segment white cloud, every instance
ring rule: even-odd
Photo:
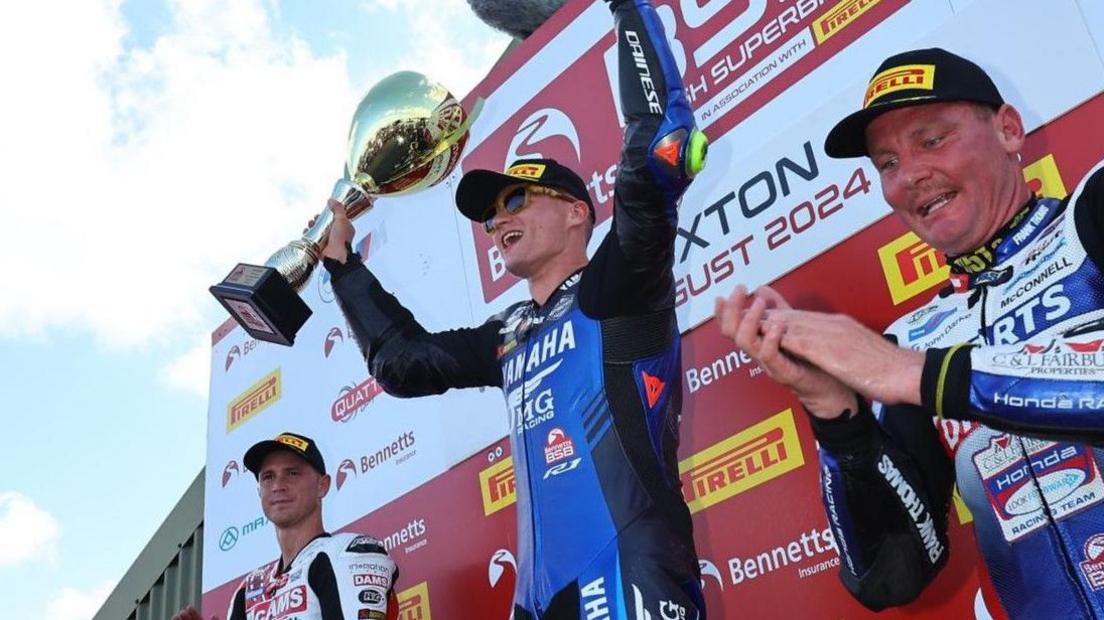
[[[195,346],[179,357],[172,361],[160,371],[160,380],[169,387],[186,391],[205,398],[209,391],[211,362],[211,352],[210,337],[205,337]]]
[[[342,56],[316,57],[300,39],[276,37],[259,1],[172,3],[172,27],[148,49],[123,49],[125,31],[117,0],[98,0],[58,7],[53,3],[5,3],[0,10],[0,74],[5,76],[5,92],[21,94],[0,99],[0,169],[5,170],[0,199],[9,240],[0,245],[0,263],[10,266],[0,284],[0,335],[17,336],[69,325],[90,330],[108,344],[133,345],[157,336],[210,331],[221,311],[205,290],[239,261],[259,262],[294,235],[313,211],[320,209],[341,166],[345,135],[355,100]]]
[[[55,562],[57,557],[57,544],[61,529],[57,520],[48,512],[39,507],[29,498],[17,492],[0,492],[0,569],[19,565],[39,559]]]
[[[278,35],[267,1],[167,0],[170,19],[154,42],[134,48],[118,0],[55,1],[0,3],[0,71],[7,96],[0,98],[0,168],[0,218],[7,231],[0,252],[6,275],[0,279],[0,338],[42,338],[59,329],[85,331],[110,347],[169,346],[173,352],[207,334],[227,316],[206,291],[238,262],[259,263],[295,236],[310,215],[321,208],[342,165],[349,119],[360,93],[349,80],[344,53],[320,56],[295,35]],[[394,12],[394,19],[374,21],[409,33],[405,49],[389,49],[370,81],[402,68],[417,69],[445,83],[457,96],[467,93],[490,68],[509,39],[478,22],[464,0],[436,0],[431,11],[419,3],[372,0],[369,5]],[[193,348],[161,371],[168,385],[206,392],[206,380],[198,380],[199,356]]]
[[[427,9],[425,3],[413,2],[398,3],[394,0],[371,0],[365,4],[368,9],[378,8],[397,9],[403,17],[408,34],[409,52],[403,56],[403,68],[419,71],[442,83],[458,97],[463,97],[487,74],[511,40],[509,36],[501,33],[482,23],[465,0],[433,0],[432,9]]]
[[[69,587],[62,588],[60,592],[48,602],[44,618],[50,620],[90,620],[100,608],[113,589],[113,583],[109,581],[94,587],[88,591],[84,591]]]

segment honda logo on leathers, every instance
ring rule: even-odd
[[[581,161],[581,150],[580,141],[574,124],[566,114],[556,108],[542,108],[531,114],[521,123],[507,150],[507,158],[503,165],[503,170],[517,159],[526,158],[547,158],[552,157],[537,150],[537,144],[543,141],[556,136],[562,136],[570,142],[576,155],[576,161]]]

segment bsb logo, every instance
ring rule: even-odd
[[[423,581],[415,586],[397,594],[398,606],[398,620],[432,620],[428,590],[428,582]]]
[[[516,479],[511,456],[501,460],[480,472],[479,476],[485,516],[488,516],[515,503],[516,499]]]
[[[691,513],[696,513],[796,469],[805,463],[791,408],[786,409],[678,463],[684,495]]]
[[[950,269],[942,255],[912,232],[908,232],[878,249],[878,254],[883,271],[894,305],[898,305],[946,281],[950,273]]]

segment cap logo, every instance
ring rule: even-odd
[[[863,104],[864,109],[883,96],[902,90],[934,90],[934,81],[935,65],[927,64],[913,64],[890,68],[876,75],[871,81],[866,91]]]
[[[308,442],[293,436],[284,434],[277,437],[275,441],[289,446],[302,452],[306,452],[309,446]]]
[[[545,164],[535,164],[528,163],[524,164],[518,164],[511,167],[505,173],[510,176],[534,180],[540,180],[546,168]]]

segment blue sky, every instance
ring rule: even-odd
[[[73,0],[5,3],[0,7],[0,73],[5,94],[0,100],[0,219],[5,225],[0,262],[0,411],[4,432],[0,461],[0,579],[5,585],[4,618],[77,620],[91,617],[204,463],[210,331],[226,316],[205,290],[238,261],[258,262],[289,239],[322,204],[341,165],[347,122],[360,94],[379,78],[399,69],[423,70],[462,96],[486,73],[509,41],[477,20],[464,0],[375,0],[320,2],[301,0],[168,1]]]

